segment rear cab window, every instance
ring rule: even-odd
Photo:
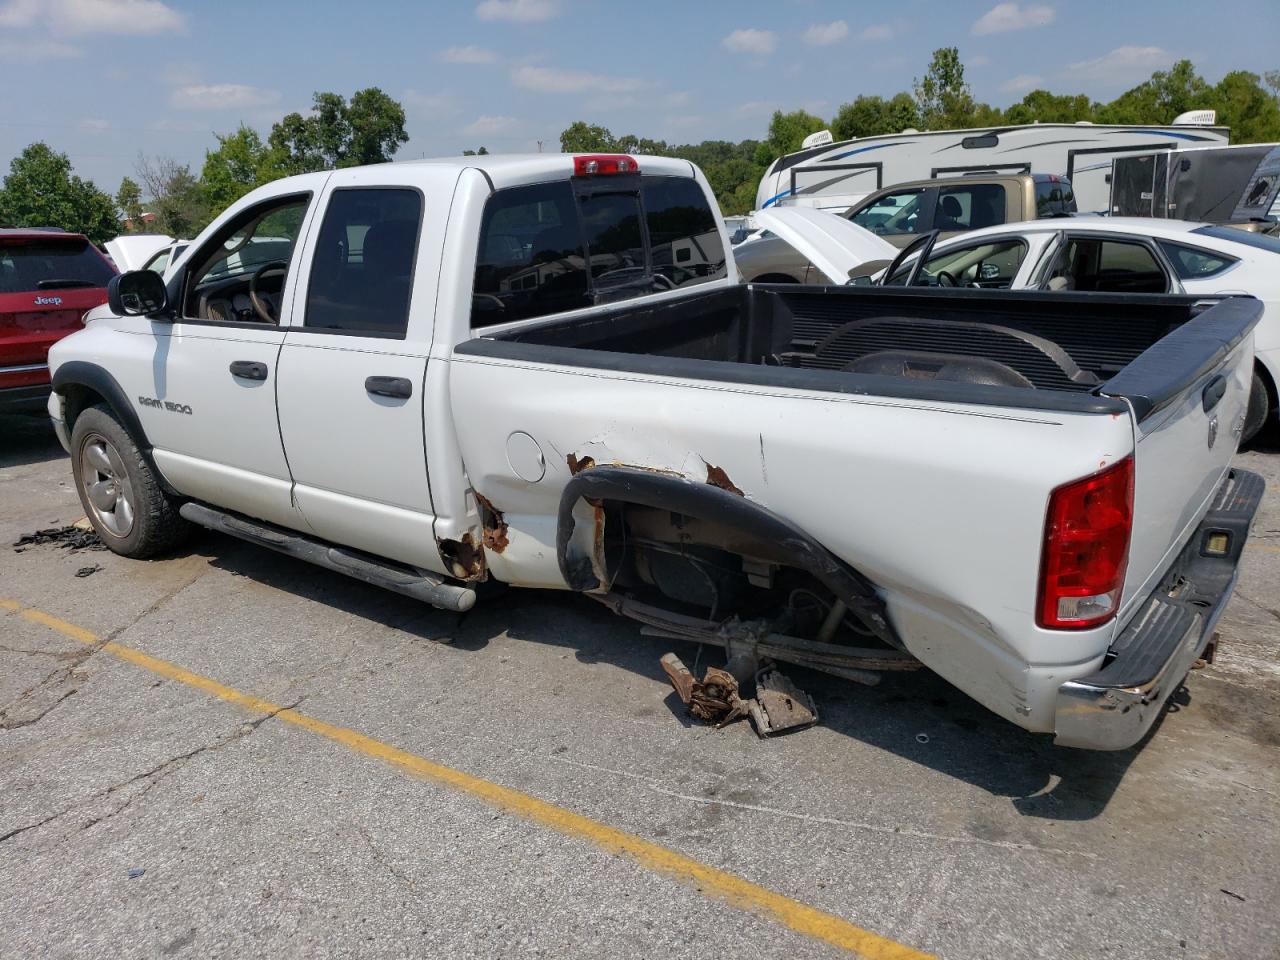
[[[990,183],[975,183],[940,188],[933,228],[944,231],[970,230],[999,225],[1006,223],[1006,190],[1003,185]]]
[[[109,264],[84,237],[60,237],[52,235],[47,238],[17,237],[0,238],[0,293],[17,293],[64,289],[106,287],[115,272]]]
[[[472,303],[472,326],[479,327],[538,317],[721,279],[727,275],[725,254],[716,215],[696,180],[678,176],[622,175],[577,184],[563,180],[499,190],[487,201],[482,220]]]
[[[1035,181],[1036,218],[1043,218],[1068,215],[1078,211],[1070,182],[1057,176]]]

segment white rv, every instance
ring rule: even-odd
[[[805,142],[817,144],[777,159],[767,170],[757,191],[756,210],[778,205],[798,205],[841,210],[880,188],[907,181],[979,173],[1042,173],[1066,176],[1072,183],[1080,211],[1107,211],[1109,204],[1112,159],[1125,154],[1227,144],[1230,129],[1216,125],[1214,111],[1194,111],[1180,116],[1169,126],[1074,124],[1039,124],[929,132],[907,131],[834,143],[820,133]]]

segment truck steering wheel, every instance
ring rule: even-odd
[[[287,273],[288,264],[285,260],[268,261],[262,265],[251,275],[248,294],[254,310],[263,321],[272,324],[278,324],[278,317],[272,315],[271,306],[269,302],[258,290],[259,283],[266,274],[277,271],[283,274]]]

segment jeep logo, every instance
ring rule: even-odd
[[[44,305],[58,306],[62,304],[62,298],[57,296],[36,296],[33,303],[37,306],[46,306]]]

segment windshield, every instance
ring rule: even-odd
[[[84,238],[19,239],[0,245],[0,294],[83,287],[97,288],[105,287],[114,273],[110,265],[90,245]]]

